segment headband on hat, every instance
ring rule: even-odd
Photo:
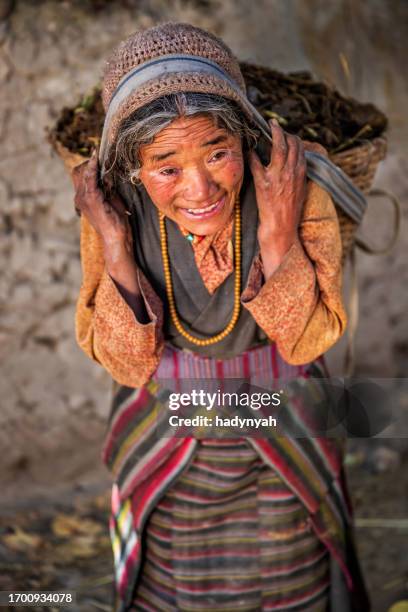
[[[190,73],[199,73],[220,79],[228,84],[244,112],[257,126],[269,143],[273,143],[268,123],[248,99],[243,91],[227,72],[216,63],[204,57],[184,54],[172,54],[158,57],[143,63],[134,68],[122,77],[112,96],[106,113],[99,152],[99,160],[103,172],[109,147],[112,119],[121,105],[129,96],[148,82],[170,74]],[[322,154],[306,151],[305,155],[307,164],[307,176],[326,190],[331,196],[337,205],[352,219],[357,223],[361,221],[367,206],[364,194],[357,188],[343,171]]]

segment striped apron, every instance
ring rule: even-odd
[[[271,380],[293,379],[309,383],[308,366],[290,366],[279,357],[275,344],[253,348],[234,358],[225,360],[203,357],[167,346],[154,377],[141,389],[120,387],[113,401],[109,430],[104,450],[104,460],[114,475],[110,528],[114,554],[118,611],[139,610],[328,610],[335,612],[368,611],[369,607],[354,552],[350,508],[342,465],[343,446],[336,441],[308,436],[302,438],[239,438],[199,440],[191,437],[157,436],[158,414],[168,418],[168,411],[155,412],[157,407],[168,408],[169,391],[162,387],[165,380],[184,381],[189,378],[210,379],[247,378],[252,384],[268,375]],[[296,414],[298,425],[307,428],[308,412],[301,405]]]
[[[330,576],[328,551],[312,531],[306,509],[275,471],[265,465],[251,446],[244,440],[203,439],[200,444],[192,462],[153,510],[146,525],[141,577],[131,609],[150,612],[157,611],[240,610],[244,611],[273,610],[306,610],[320,612],[328,610],[328,595]]]

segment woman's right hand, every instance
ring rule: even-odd
[[[89,222],[101,238],[107,254],[113,256],[122,252],[132,253],[132,234],[125,206],[121,199],[116,194],[107,199],[99,185],[99,171],[96,150],[88,161],[74,168],[72,176],[75,190],[75,208],[80,215],[84,214]]]
[[[75,207],[79,213],[84,215],[103,241],[105,265],[108,273],[116,285],[122,296],[133,311],[138,321],[144,324],[150,321],[139,286],[136,263],[134,258],[132,234],[125,206],[122,200],[115,195],[107,199],[98,184],[98,159],[96,151],[88,161],[73,169],[73,179],[75,190]]]

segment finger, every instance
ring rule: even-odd
[[[287,139],[290,149],[288,155],[286,167],[300,174],[301,172],[305,171],[306,167],[306,160],[304,148],[302,141],[299,137],[295,136],[288,136]]]
[[[288,151],[286,163],[286,167],[289,169],[293,169],[297,166],[299,154],[299,147],[300,139],[292,135],[288,135],[286,139],[288,148]]]
[[[251,150],[248,155],[249,165],[250,165],[250,169],[254,177],[254,179],[259,179],[263,178],[264,174],[264,167],[261,161],[255,151]]]
[[[103,185],[106,191],[109,192],[113,191],[113,186],[114,184],[113,179],[112,172],[106,172],[103,178]]]
[[[75,166],[72,172],[72,178],[75,189],[77,193],[80,192],[85,193],[89,186],[87,185],[88,181],[89,171],[89,161],[91,160],[87,160],[76,167]]]
[[[126,208],[122,200],[118,195],[114,194],[112,194],[109,200],[110,203],[115,212],[121,217],[122,217],[127,214]]]
[[[306,172],[306,163],[305,148],[302,140],[300,138],[299,140],[298,147],[298,151],[297,168],[303,170],[305,174]]]
[[[100,191],[99,184],[99,174],[98,159],[94,154],[90,159],[86,168],[85,171],[84,179],[87,192],[94,193]]]
[[[76,190],[74,197],[74,203],[75,209],[78,213],[78,211],[83,209],[86,201],[84,195],[84,188],[82,183],[81,182]]]
[[[283,131],[276,120],[270,120],[270,124],[272,136],[272,142],[273,142],[271,150],[270,166],[276,166],[281,168],[285,165],[287,154],[287,144],[284,129]]]
[[[97,176],[98,172],[98,161],[97,157],[94,152],[87,162],[86,171],[87,175],[92,176]]]
[[[88,159],[87,161],[83,162],[72,169],[71,175],[75,189],[77,189],[79,184],[80,184],[83,179],[83,175],[88,163]]]

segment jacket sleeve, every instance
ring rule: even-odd
[[[260,255],[254,260],[250,272],[248,283],[241,297],[242,305],[249,310],[258,324],[265,332],[271,341],[276,342],[279,352],[288,363],[296,365],[304,364],[312,361],[329,349],[344,333],[347,321],[342,299],[342,275],[341,260],[342,250],[338,219],[334,205],[328,193],[314,182],[309,181],[299,229],[299,237],[286,254],[279,267],[264,284],[263,279],[262,261]]]
[[[137,320],[133,311],[122,296],[113,280],[105,269],[102,241],[85,216],[81,216],[81,257],[83,278],[76,307],[75,324],[77,342],[81,348],[89,357],[103,366],[118,383],[131,387],[138,387],[146,383],[157,367],[163,348],[162,325],[163,318],[161,302],[140,270],[138,270],[140,285],[146,309],[150,319],[148,323],[142,324]]]

